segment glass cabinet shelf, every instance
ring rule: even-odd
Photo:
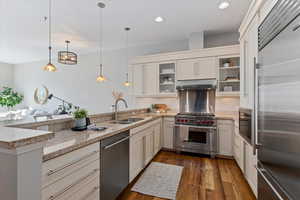
[[[165,94],[171,93],[175,93],[175,79],[176,81],[175,74],[175,63],[173,62],[171,63],[165,63],[159,64],[159,92]]]

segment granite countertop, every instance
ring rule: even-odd
[[[13,126],[25,125],[32,124],[36,125],[37,124],[41,125],[44,123],[54,123],[58,121],[70,120],[71,118],[67,117],[62,119],[55,119],[36,121],[32,118],[13,122],[14,123],[4,122],[0,122],[0,132],[4,134],[0,134],[0,147],[8,149],[14,149],[19,147],[28,145],[44,141],[47,141],[44,147],[44,153],[43,160],[45,161],[56,157],[99,141],[103,139],[125,131],[142,125],[149,122],[162,117],[174,117],[178,113],[143,113],[145,114],[134,115],[130,117],[137,117],[145,119],[135,123],[129,124],[114,124],[108,121],[107,122],[97,123],[96,125],[100,127],[107,127],[107,129],[103,131],[98,131],[88,130],[80,132],[75,132],[71,130],[66,130],[60,131],[53,133],[45,131],[27,129],[13,128]],[[217,119],[226,120],[234,120],[234,117],[232,115],[216,114]]]
[[[0,146],[1,148],[10,149],[14,149],[32,144],[37,143],[48,140],[54,137],[54,133],[49,132],[45,131],[34,130],[26,129],[2,127],[0,127],[0,133],[1,131],[0,138]]]
[[[174,116],[174,114],[142,114],[144,115],[131,116],[134,117],[144,118],[144,120],[139,121],[135,123],[129,124],[116,124],[109,122],[111,121],[100,123],[95,124],[100,127],[107,127],[107,129],[103,131],[98,131],[88,130],[80,132],[75,132],[71,130],[66,130],[60,131],[55,133],[55,137],[47,142],[46,146],[44,148],[44,153],[43,160],[46,161],[75,150],[99,141],[106,138],[137,127],[154,120],[162,117]]]

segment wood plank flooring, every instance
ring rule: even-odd
[[[177,194],[177,200],[255,200],[255,197],[234,160],[220,159],[211,159],[209,158],[175,154],[176,153],[162,151],[155,157],[153,161],[183,166],[184,168],[181,180]],[[131,188],[138,179],[137,177],[120,196],[117,200],[165,200],[160,198],[144,195],[131,191]]]

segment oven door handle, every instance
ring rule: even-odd
[[[212,129],[216,130],[217,128],[218,127],[213,127],[199,126],[187,125],[183,125],[175,124],[174,127],[187,127],[191,128],[204,129]]]

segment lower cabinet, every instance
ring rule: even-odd
[[[219,155],[228,156],[233,156],[233,143],[234,125],[234,121],[232,120],[218,120],[218,137],[219,153],[218,153]]]
[[[144,153],[145,157],[144,161],[144,165],[147,165],[152,159],[154,155],[154,130],[155,129],[151,128],[149,129],[144,132],[145,136],[144,137]]]
[[[245,177],[254,193],[257,197],[257,171],[255,167],[257,163],[257,156],[253,154],[253,147],[245,141],[244,144],[244,173]]]
[[[150,122],[142,126],[130,130],[130,161],[129,163],[130,167],[129,176],[130,182],[135,178],[152,159],[161,148],[161,123],[162,125],[161,119],[159,119],[152,122]]]
[[[163,147],[170,150],[174,149],[174,144],[173,146],[174,139],[173,134],[174,136],[174,125],[175,121],[174,117],[165,117],[163,123]]]
[[[41,200],[68,200],[70,199],[75,200],[99,200],[100,188],[100,183],[99,179],[100,173],[100,143],[96,143],[72,152],[71,152],[59,157],[47,161],[42,164],[42,195]]]

